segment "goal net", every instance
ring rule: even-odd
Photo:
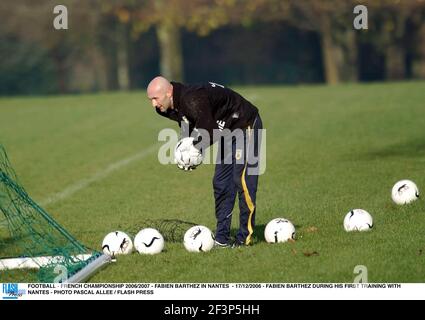
[[[0,144],[0,282],[81,282],[87,280],[91,275],[110,261],[110,257],[96,251],[88,249],[78,241],[53,219],[47,212],[31,199],[19,182],[15,173],[8,159],[5,149]]]

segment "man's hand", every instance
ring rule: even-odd
[[[196,166],[185,166],[181,164],[177,164],[178,168],[185,171],[192,171],[196,169]]]
[[[187,171],[191,171],[201,164],[202,160],[202,154],[193,144],[193,138],[189,137],[190,138],[184,138],[179,141],[176,146],[174,154],[175,159],[175,163],[177,164],[180,169]]]

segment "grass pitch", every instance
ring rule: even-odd
[[[421,191],[425,192],[425,98],[423,81],[408,83],[343,85],[331,87],[319,86],[283,87],[245,87],[236,89],[259,107],[267,135],[267,167],[259,182],[255,236],[255,245],[249,248],[221,250],[200,254],[187,253],[181,243],[167,243],[164,253],[153,256],[143,256],[136,253],[119,257],[117,262],[95,275],[90,281],[97,282],[353,282],[356,265],[367,266],[369,282],[425,282],[425,205],[423,199],[407,206],[397,206],[392,203],[390,192],[394,182],[405,178],[415,181]],[[44,207],[56,220],[85,245],[99,250],[104,236],[112,230],[130,231],[145,219],[182,219],[215,228],[214,206],[212,185],[213,165],[203,165],[193,172],[184,172],[171,165],[163,166],[157,161],[157,133],[165,127],[178,128],[175,123],[156,115],[144,92],[134,92],[62,97],[0,98],[0,142],[5,146],[18,177],[30,195],[39,203],[48,203]],[[264,242],[263,231],[267,222],[276,217],[285,217],[295,224],[297,231],[297,242],[271,245]],[[342,224],[345,214],[355,208],[365,209],[373,215],[375,226],[370,233],[345,233]],[[238,226],[238,207],[236,203],[233,218],[233,234]],[[7,280],[7,275],[1,273],[0,277]]]

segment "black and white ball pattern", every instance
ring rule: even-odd
[[[104,253],[112,256],[131,253],[133,248],[133,244],[131,238],[125,233],[121,231],[115,231],[106,235],[102,243],[102,250]]]
[[[401,205],[408,204],[412,202],[417,200],[419,197],[419,190],[417,186],[413,181],[407,180],[401,180],[396,183],[393,187],[391,193],[392,199],[396,204]]]
[[[264,233],[265,239],[268,243],[276,243],[285,242],[291,239],[295,241],[295,235],[296,233],[294,225],[288,220],[284,218],[275,218],[269,222],[266,226]]]
[[[194,226],[187,230],[184,236],[184,247],[190,252],[205,252],[209,251],[213,248],[214,244],[214,238],[212,233],[210,229],[204,226],[198,225],[199,226]]]
[[[134,240],[134,245],[137,251],[142,254],[158,254],[163,250],[165,242],[163,237],[159,231],[155,229],[151,228],[146,228],[139,231]]]
[[[372,229],[373,227],[373,219],[371,215],[366,211],[362,209],[354,209],[347,213],[344,219],[343,223],[345,231],[349,232],[352,231],[368,231]]]

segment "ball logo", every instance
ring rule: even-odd
[[[408,184],[403,184],[402,186],[398,188],[398,193],[401,194],[405,191],[409,189],[407,185]]]
[[[157,254],[161,252],[164,248],[165,242],[163,237],[159,231],[153,228],[146,228],[139,231],[134,240],[134,244],[137,251],[142,254]]]
[[[199,226],[194,226],[187,230],[184,236],[183,242],[186,249],[190,252],[206,252],[212,249],[214,245],[214,239],[212,235],[211,230],[204,226],[197,225]]]
[[[195,231],[192,236],[193,239],[195,240],[202,232],[201,228],[199,228],[196,230]]]
[[[151,247],[155,241],[155,240],[159,240],[161,239],[157,237],[153,237],[155,238],[152,238],[151,242],[148,244],[147,244],[143,242],[143,244],[147,247]]]
[[[120,243],[120,248],[122,251],[126,251],[127,247],[128,249],[129,244],[129,240],[128,240],[124,238],[122,241],[121,245]]]
[[[279,219],[279,217],[276,221],[276,223],[287,223],[290,221],[283,219]]]

